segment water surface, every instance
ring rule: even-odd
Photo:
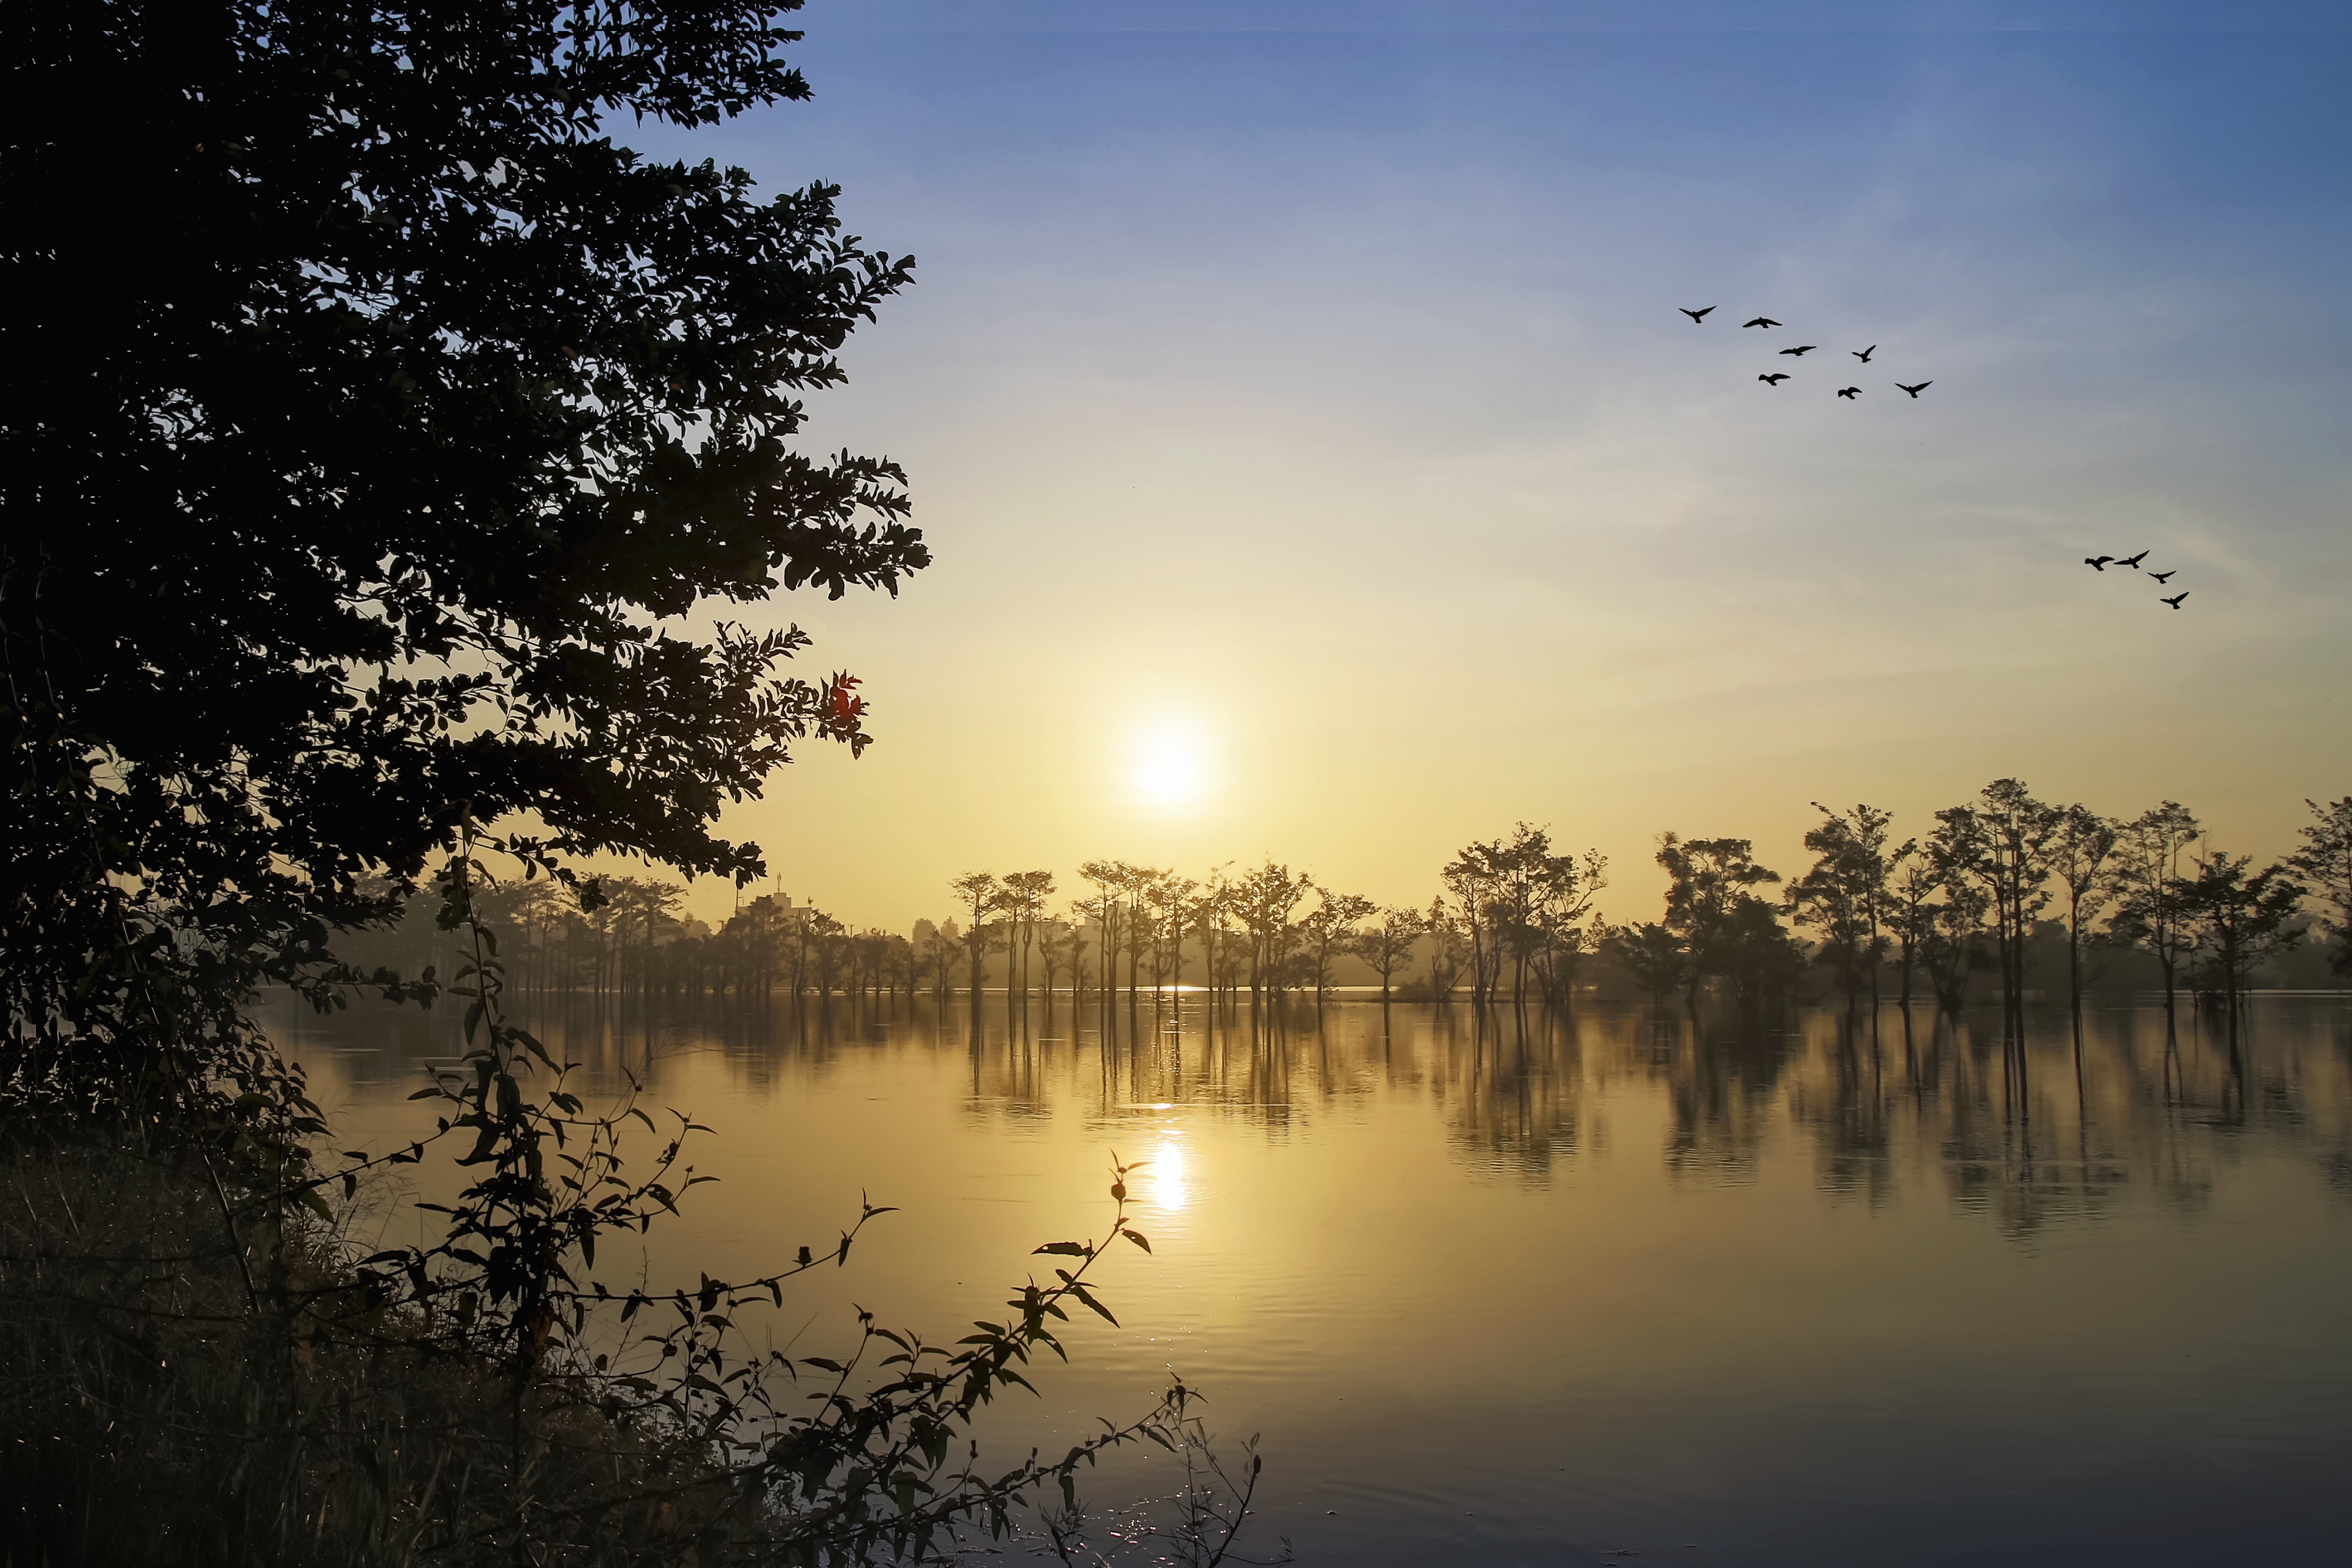
[[[533,1020],[609,1092],[625,1079],[711,1127],[685,1218],[650,1239],[653,1282],[772,1270],[801,1244],[829,1247],[861,1199],[900,1207],[759,1331],[806,1355],[840,1350],[856,1304],[940,1341],[1000,1306],[1039,1242],[1103,1233],[1109,1158],[1145,1159],[1133,1217],[1155,1249],[1108,1260],[1103,1291],[1123,1326],[1089,1323],[988,1431],[1008,1463],[1033,1442],[1058,1450],[1104,1416],[1139,1415],[1172,1371],[1206,1393],[1215,1430],[1264,1436],[1257,1555],[1288,1536],[1303,1561],[1353,1564],[1621,1563],[1632,1552],[1696,1564],[2188,1564],[2337,1562],[2352,1437],[2352,996],[2260,998],[2235,1047],[2184,1009],[2176,1032],[2153,1005],[2093,1009],[2079,1049],[2063,1014],[2040,1017],[2021,1065],[2000,1049],[1993,1016],[1808,1013],[1770,1030],[1597,1004],[1569,1017],[1344,1002],[1271,1028],[1209,1019],[1200,999],[1134,1012],[984,1007],[976,1035],[962,1003],[665,1016],[580,1008]],[[405,1142],[426,1107],[406,1103],[425,1061],[456,1051],[453,1016],[362,1011],[322,1021],[284,1011],[279,1024],[352,1145]],[[1148,1466],[1092,1482],[1103,1501],[1165,1484]]]

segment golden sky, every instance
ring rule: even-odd
[[[1612,916],[1654,911],[1655,833],[1751,836],[1766,863],[1795,873],[1812,800],[1890,806],[1906,833],[2000,775],[2119,816],[2179,799],[2231,849],[2284,852],[2308,796],[2352,793],[2347,549],[2347,107],[2321,52],[2288,35],[1057,30],[950,30],[921,5],[880,6],[864,31],[813,7],[801,56],[818,99],[662,150],[743,162],[771,185],[837,179],[853,229],[919,258],[919,286],[848,344],[849,389],[813,397],[809,444],[899,458],[939,561],[898,599],[777,601],[817,637],[809,664],[863,676],[877,742],[862,760],[815,747],[729,825],[765,845],[783,889],[862,925],[944,915],[951,874],[1129,860],[1185,872],[1270,855],[1381,901],[1425,903],[1452,852],[1527,818],[1615,862]],[[2170,584],[2080,563],[2146,549]]]

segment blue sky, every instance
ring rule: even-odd
[[[2304,796],[2352,792],[2347,706],[2352,223],[2352,7],[2279,5],[1398,5],[815,4],[796,55],[818,97],[690,137],[635,135],[646,151],[738,162],[776,186],[835,179],[857,233],[919,258],[919,286],[850,344],[851,388],[814,401],[811,442],[905,460],[940,562],[898,601],[782,604],[818,636],[817,660],[868,677],[882,741],[861,761],[813,754],[737,824],[768,844],[785,885],[854,918],[905,925],[952,873],[1123,856],[1186,869],[1271,853],[1384,900],[1426,899],[1439,860],[1526,817],[1618,862],[1620,915],[1647,910],[1655,831],[1753,836],[1765,860],[1793,871],[1811,800],[1892,805],[1906,829],[2003,773],[2118,815],[2182,799],[2232,848],[2284,850]],[[2146,580],[2090,572],[2082,557],[2146,549],[2192,596],[2174,612]],[[1135,776],[1191,756],[1189,791]],[[1696,329],[1675,308],[1719,306]]]

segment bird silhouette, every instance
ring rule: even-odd
[[[1849,352],[1865,364],[1869,363],[1877,345],[1874,344],[1864,350]]]
[[[2137,570],[2141,564],[2148,551],[2144,549],[2130,558],[2119,558],[2117,563]]]
[[[1778,351],[1781,354],[1801,357],[1805,353],[1812,350],[1818,345],[1803,345]]]
[[[1712,312],[1715,307],[1710,307],[1696,310],[1681,308],[1677,308],[1680,311],[1692,319],[1695,324],[1702,323],[1705,316]]]
[[[1908,385],[1902,383],[1895,383],[1899,389],[1906,392],[1915,401],[1921,391],[1931,385],[1932,382]]]
[[[1781,326],[1780,322],[1760,316],[1743,324],[1743,328],[1762,328],[1767,329]]]
[[[1857,387],[1849,387],[1838,391],[1835,395],[1843,398],[1853,399],[1858,397],[1861,389]]]
[[[2095,570],[2103,572],[2105,564],[2112,562],[2116,559],[2110,556],[2102,555],[2091,558],[2084,558],[2084,563],[2093,566]]]
[[[1775,386],[1780,382],[1790,379],[1786,373],[1771,373],[1759,375],[1758,380]]]
[[[2160,597],[2159,601],[2177,610],[2180,607],[2181,601],[2189,594],[2185,591],[2177,596],[2166,597]]]
[[[2147,574],[2160,585],[2168,581],[2169,577],[2177,574],[2178,568],[2160,573],[2151,572]]]

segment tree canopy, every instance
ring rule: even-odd
[[[5,856],[15,1028],[52,1035],[124,1029],[135,989],[186,977],[192,951],[281,980],[325,974],[331,930],[388,913],[468,822],[504,822],[531,861],[614,852],[747,881],[763,869],[759,848],[718,837],[715,820],[813,736],[865,745],[856,682],[788,676],[800,631],[747,629],[716,614],[783,589],[887,589],[929,561],[895,463],[795,451],[806,392],[843,380],[836,350],[910,276],[910,266],[845,233],[825,183],[761,200],[743,170],[647,161],[612,140],[608,120],[696,127],[808,93],[773,17],[800,0],[432,0],[276,5],[79,0],[16,12],[6,28],[17,102],[0,176],[13,219],[0,250],[13,308],[0,328],[12,374],[0,425],[0,619],[14,835]]]

